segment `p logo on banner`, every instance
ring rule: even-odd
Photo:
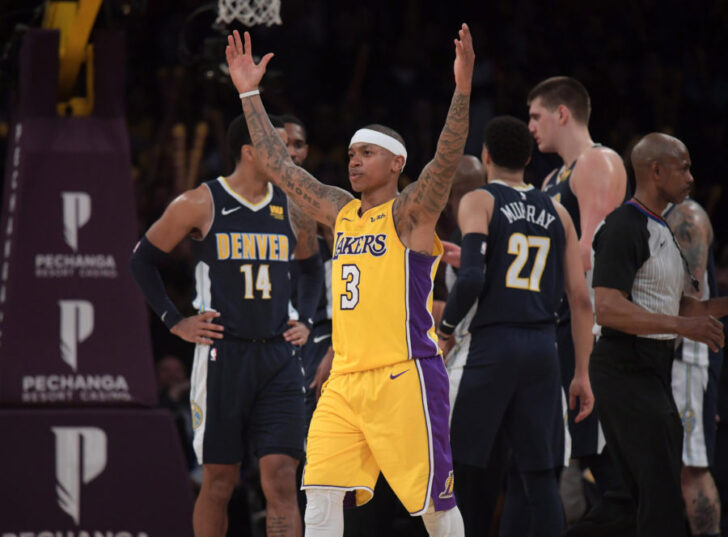
[[[82,192],[62,192],[64,236],[66,242],[75,253],[78,249],[78,230],[82,227],[89,221],[91,214],[91,199],[88,193]]]
[[[62,300],[58,302],[60,309],[60,337],[61,341],[60,346],[62,358],[72,369],[73,371],[77,371],[77,345],[87,339],[93,331],[94,325],[94,310],[93,306],[90,302],[83,300]]]
[[[107,460],[107,438],[105,433],[102,429],[95,427],[51,427],[56,439],[56,459],[57,497],[59,506],[79,525],[80,521],[80,494],[81,484],[86,484],[98,476],[105,469]]]

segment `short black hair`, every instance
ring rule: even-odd
[[[498,116],[488,122],[484,131],[484,145],[495,165],[514,171],[523,170],[528,163],[531,156],[533,144],[533,138],[525,122],[512,116]]]
[[[233,119],[228,127],[227,138],[228,149],[233,157],[236,164],[240,161],[240,149],[245,145],[252,145],[252,141],[244,114],[241,114]],[[269,115],[269,118],[274,128],[284,128],[284,124],[278,116]]]
[[[303,122],[297,117],[290,114],[283,114],[278,117],[282,120],[284,124],[288,124],[288,123],[297,125],[302,128],[304,139],[307,139],[307,130]]]
[[[591,111],[591,103],[589,93],[583,84],[577,80],[573,78],[565,76],[555,76],[542,81],[531,90],[527,98],[527,105],[530,106],[535,99],[540,97],[544,107],[552,110],[561,105],[567,106],[575,120],[582,124],[588,124]]]
[[[364,128],[376,131],[387,135],[399,141],[402,145],[406,147],[404,139],[398,132],[391,128],[380,124],[371,124],[364,127]]]

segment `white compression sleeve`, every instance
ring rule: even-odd
[[[457,506],[445,511],[435,511],[431,503],[427,510],[422,516],[423,521],[430,537],[464,537],[464,526],[462,517]]]
[[[304,518],[306,529],[305,533],[307,537],[342,537],[344,531],[343,508],[343,502],[346,491],[331,489],[306,489],[307,504]]]

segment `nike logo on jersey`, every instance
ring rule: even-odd
[[[230,208],[231,209],[224,208],[221,210],[221,214],[224,216],[228,215],[242,208],[239,205],[238,207]]]
[[[313,338],[313,343],[318,343],[327,339],[330,339],[331,337],[330,333],[325,335],[317,336]]]
[[[410,369],[408,369],[396,374],[391,374],[390,372],[390,379],[392,379],[393,380],[407,372]]]
[[[352,222],[354,221],[350,219],[345,217],[342,217],[342,221],[347,221]]]

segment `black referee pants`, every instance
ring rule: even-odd
[[[672,394],[670,380],[675,340],[668,341],[634,337],[602,338],[595,344],[590,363],[591,383],[609,451],[637,505],[637,537],[686,537],[686,526],[680,480],[683,429]]]

